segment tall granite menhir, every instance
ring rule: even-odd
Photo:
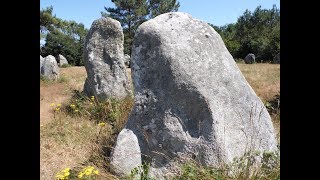
[[[90,96],[94,96],[101,100],[108,98],[122,98],[126,96],[130,93],[128,80],[126,72],[126,68],[124,62],[123,44],[124,38],[122,28],[119,22],[111,18],[104,18],[104,17],[94,21],[87,35],[84,47],[84,63],[87,73],[87,78],[84,85],[84,93]]]
[[[196,19],[185,13],[177,12],[163,14],[140,25],[135,34],[131,58],[132,62],[132,74],[135,91],[135,102],[133,110],[124,129],[120,133],[111,156],[111,167],[115,173],[121,175],[130,174],[130,170],[146,161],[151,162],[150,172],[154,176],[159,178],[173,171],[179,166],[175,163],[187,158],[192,158],[204,165],[214,165],[231,162],[234,157],[241,156],[248,150],[273,151],[277,149],[275,135],[271,119],[264,105],[247,82],[223,42],[219,34],[206,23]]]

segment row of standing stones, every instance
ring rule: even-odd
[[[59,77],[59,70],[58,66],[61,66],[68,63],[67,59],[63,56],[59,54],[58,58],[57,59],[53,56],[52,55],[48,55],[48,56],[44,58],[40,55],[40,75],[41,75],[51,80],[57,80]]]
[[[263,103],[255,93],[242,74],[218,33],[206,23],[193,18],[188,14],[180,12],[170,12],[156,17],[140,25],[137,30],[134,38],[130,63],[134,89],[134,107],[123,130],[119,134],[115,145],[111,154],[110,163],[112,171],[116,174],[122,176],[130,174],[131,170],[145,162],[150,162],[150,175],[161,179],[166,175],[176,171],[177,165],[190,157],[204,165],[212,166],[231,162],[234,157],[239,157],[249,150],[268,151],[277,151],[277,143],[271,119]],[[85,40],[84,51],[84,62],[87,73],[87,77],[84,87],[84,92],[89,96],[93,95],[99,99],[114,98],[122,98],[131,94],[124,61],[126,57],[123,53],[123,42],[124,38],[122,28],[119,22],[110,18],[101,18],[94,21]]]
[[[256,59],[255,55],[252,53],[250,53],[245,57],[244,62],[247,64],[251,64],[255,63],[255,59]],[[273,59],[272,63],[276,64],[280,64],[280,53],[279,53],[275,55]]]

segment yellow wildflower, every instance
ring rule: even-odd
[[[80,179],[85,176],[85,177],[89,177],[93,175],[98,175],[99,173],[98,169],[97,171],[93,166],[88,166],[83,169],[82,170],[78,175],[79,180]]]
[[[55,103],[51,103],[50,106],[53,107],[55,106]]]
[[[92,173],[90,171],[86,171],[85,174],[86,175],[88,176]]]
[[[70,105],[71,108],[75,108],[75,105],[73,104]]]
[[[82,178],[84,174],[81,172],[78,174],[78,178]]]
[[[65,171],[64,176],[69,176],[70,174],[70,172],[66,172]]]
[[[70,172],[70,168],[66,168],[64,169],[57,174],[56,177],[57,180],[63,180],[68,179],[68,177],[70,174],[69,170]]]
[[[90,105],[93,105],[92,101],[91,103],[90,101]]]
[[[73,111],[77,112],[80,110],[76,109]]]
[[[55,111],[59,111],[60,109],[58,106],[56,109],[55,107]]]
[[[101,127],[105,126],[107,124],[103,122],[99,122],[101,123],[97,124]]]
[[[56,174],[56,179],[59,180],[64,180],[64,176],[59,174],[57,176]]]
[[[66,168],[61,171],[64,173],[71,171],[70,170],[70,168]]]
[[[94,174],[98,175],[99,173],[99,171],[97,170],[92,171],[94,172]]]
[[[61,106],[60,102],[58,105],[57,103],[57,107],[61,107]]]
[[[94,100],[94,96],[91,96],[91,100]]]

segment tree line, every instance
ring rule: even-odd
[[[52,55],[57,58],[60,53],[67,59],[69,64],[79,66],[83,65],[83,54],[82,56],[83,49],[83,45],[86,35],[88,31],[82,23],[78,23],[74,21],[69,21],[63,20],[59,18],[52,14],[53,10],[52,5],[40,11],[40,39],[45,39],[45,43],[44,46],[40,47],[40,54],[44,57],[48,55]]]
[[[233,23],[222,26],[215,26],[210,24],[221,36],[227,48],[234,58],[244,59],[245,56],[249,53],[255,54],[257,62],[266,62],[271,61],[276,55],[280,53],[280,10],[274,4],[272,9],[261,9],[261,6],[259,6],[252,12],[247,10],[238,18],[236,23]]]
[[[177,11],[180,6],[179,2],[176,0],[110,0],[115,4],[116,8],[105,7],[106,12],[101,12],[102,16],[109,17],[118,20],[121,24],[123,28],[124,36],[124,53],[131,55],[131,48],[135,32],[139,25],[146,21],[155,17],[158,15],[168,12],[172,12]]]
[[[257,62],[262,61],[271,61],[276,54],[280,53],[280,10],[274,5],[272,9],[263,9],[259,6],[252,12],[246,10],[238,19],[236,23],[229,24],[222,26],[216,26],[209,23],[221,36],[227,48],[234,58],[243,58],[249,53],[255,53]],[[40,38],[45,40],[45,44],[39,48],[42,56],[52,55],[56,57],[61,54],[67,58],[69,64],[79,66],[83,65],[83,45],[88,31],[82,23],[78,23],[74,21],[67,21],[59,18],[52,14],[53,10],[52,6],[40,10]],[[101,12],[101,16],[108,17],[118,20],[123,28],[124,36],[124,53],[130,55],[135,32],[139,25],[148,20],[164,13],[178,11],[180,5],[177,0],[110,0],[115,4],[115,8],[105,7],[105,12]]]

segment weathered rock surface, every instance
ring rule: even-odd
[[[142,164],[141,161],[141,152],[137,138],[131,130],[125,129],[120,132],[117,138],[117,144],[114,151],[111,167],[115,172],[117,174],[125,176],[125,175],[130,174],[131,170],[136,167]]]
[[[84,63],[87,73],[87,78],[84,85],[84,91],[87,95],[92,96],[96,96],[97,98],[102,100],[108,98],[122,98],[128,95],[130,92],[128,80],[126,73],[126,68],[124,63],[123,42],[124,38],[122,28],[119,22],[113,19],[104,17],[94,21],[87,35],[84,47]]]
[[[126,66],[129,67],[130,67],[130,55],[126,54],[124,56],[124,61]]]
[[[40,74],[49,79],[53,80],[57,80],[59,77],[59,68],[56,59],[51,55],[47,55],[49,56],[45,57],[43,63],[41,67],[41,72]]]
[[[245,58],[244,60],[246,64],[253,64],[255,61],[255,55],[251,53],[249,53]]]
[[[120,175],[129,173],[130,168],[140,165],[139,156],[132,159],[132,153],[141,151],[141,162],[147,161],[151,162],[151,174],[159,179],[166,174],[174,171],[177,166],[176,162],[191,158],[205,165],[214,165],[231,162],[233,158],[241,156],[248,150],[272,151],[277,149],[274,129],[269,115],[264,105],[245,79],[218,33],[206,23],[196,19],[185,13],[177,12],[163,14],[142,24],[137,30],[135,35],[131,60],[132,75],[135,92],[135,104],[125,128],[121,131],[111,156],[111,164],[115,172]],[[138,143],[134,145],[133,140],[136,136]],[[125,138],[123,134],[128,134]]]
[[[43,64],[44,59],[40,54],[40,75],[41,73],[41,68]]]
[[[62,55],[60,53],[58,57],[59,61],[59,66],[61,66],[65,64],[69,64],[68,63],[67,59]]]

